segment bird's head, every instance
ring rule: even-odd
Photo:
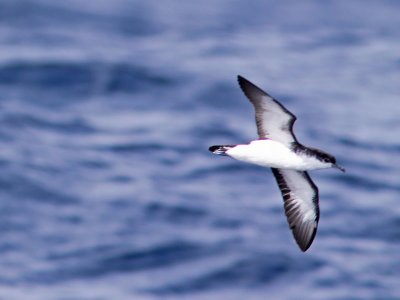
[[[326,167],[331,167],[336,168],[343,172],[345,172],[345,169],[339,165],[337,164],[336,159],[335,157],[327,153],[316,149],[314,150],[318,160]]]

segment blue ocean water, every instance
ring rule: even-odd
[[[93,1],[1,0],[0,8],[0,299],[70,300],[139,299],[400,299],[400,141],[398,132],[400,127],[400,3],[396,1],[220,1],[149,1],[103,0]],[[295,127],[298,138],[306,144],[332,153],[347,170],[346,174],[331,170],[314,171],[311,175],[320,189],[321,217],[317,237],[308,252],[302,253],[294,242],[284,216],[280,193],[269,170],[212,155],[207,150],[210,145],[246,142],[256,137],[252,108],[235,82],[237,74],[243,75],[276,97],[298,117]]]

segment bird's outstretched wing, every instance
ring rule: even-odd
[[[307,172],[292,170],[271,168],[283,196],[285,213],[294,237],[298,245],[302,251],[306,251],[312,243],[316,234],[319,218],[318,189],[311,179]]]
[[[263,139],[268,138],[280,142],[289,147],[292,143],[297,141],[292,131],[293,125],[296,119],[296,117],[274,98],[246,79],[239,75],[238,78],[239,85],[244,93],[253,105],[255,109],[256,122],[259,138]]]

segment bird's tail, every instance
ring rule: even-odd
[[[227,155],[226,152],[227,151],[232,148],[236,146],[234,145],[216,145],[209,147],[209,151],[210,151],[215,154],[220,155]]]

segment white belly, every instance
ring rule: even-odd
[[[271,140],[257,140],[245,145],[238,145],[228,150],[226,154],[235,159],[246,162],[266,167],[301,170],[313,169],[302,156],[297,155],[284,145],[278,142]]]

